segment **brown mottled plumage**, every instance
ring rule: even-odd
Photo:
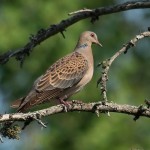
[[[93,42],[94,43],[97,44],[101,46],[99,42],[95,33],[90,31],[86,31],[81,34],[78,42],[73,52],[55,62],[46,72],[46,73],[39,77],[35,82],[32,89],[26,97],[21,98],[18,100],[14,101],[11,107],[16,108],[17,108],[18,112],[23,112],[32,107],[48,101],[52,99],[58,99],[62,102],[68,98],[68,97],[77,92],[88,83],[91,79],[93,75],[93,58],[91,46]]]

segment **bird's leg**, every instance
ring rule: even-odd
[[[63,99],[59,98],[60,105],[61,104],[65,104],[63,105],[68,106],[68,102],[64,101]]]
[[[58,99],[60,104],[63,104],[65,112],[66,111],[67,112],[72,105],[75,104],[82,104],[83,102],[79,100],[66,101],[68,97],[67,96],[66,94],[63,98],[56,98]]]
[[[70,103],[63,100],[65,99],[62,98],[58,98],[60,104],[63,104],[65,112],[66,110],[66,113],[69,108],[70,106]]]

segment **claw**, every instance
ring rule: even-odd
[[[64,104],[62,104],[63,110],[66,112],[68,112],[68,107]]]
[[[69,112],[68,111],[70,107],[70,103],[65,101],[64,100],[59,98],[60,105],[61,103],[62,105],[62,106],[65,112]]]

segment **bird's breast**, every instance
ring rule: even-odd
[[[87,71],[84,76],[77,85],[77,86],[82,87],[84,87],[89,81],[90,83],[91,78],[92,80],[93,74],[94,68],[93,70],[94,66],[93,68],[93,63],[91,63],[87,65],[89,65],[89,66]]]
[[[94,66],[93,56],[91,47],[87,46],[89,47],[86,47],[84,50],[83,48],[79,51],[77,51],[83,55],[83,58],[84,56],[86,61],[87,59],[88,64],[88,68],[82,79],[80,81],[76,86],[77,87],[80,89],[86,85],[92,78],[93,74]]]

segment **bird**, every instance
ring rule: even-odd
[[[72,53],[69,54],[61,58],[54,63],[47,69],[45,73],[38,78],[37,79],[34,83],[32,88],[27,95],[27,96],[20,98],[14,101],[11,105],[12,108],[16,108],[18,113],[19,112],[25,112],[32,107],[46,102],[50,102],[50,100],[54,99],[58,100],[62,104],[67,104],[67,99],[74,94],[78,92],[92,79],[94,68],[93,56],[92,51],[92,47],[91,49],[92,44],[96,44],[102,47],[102,45],[99,41],[97,37],[96,33],[95,33],[91,31],[84,31],[79,37],[78,41]]]

